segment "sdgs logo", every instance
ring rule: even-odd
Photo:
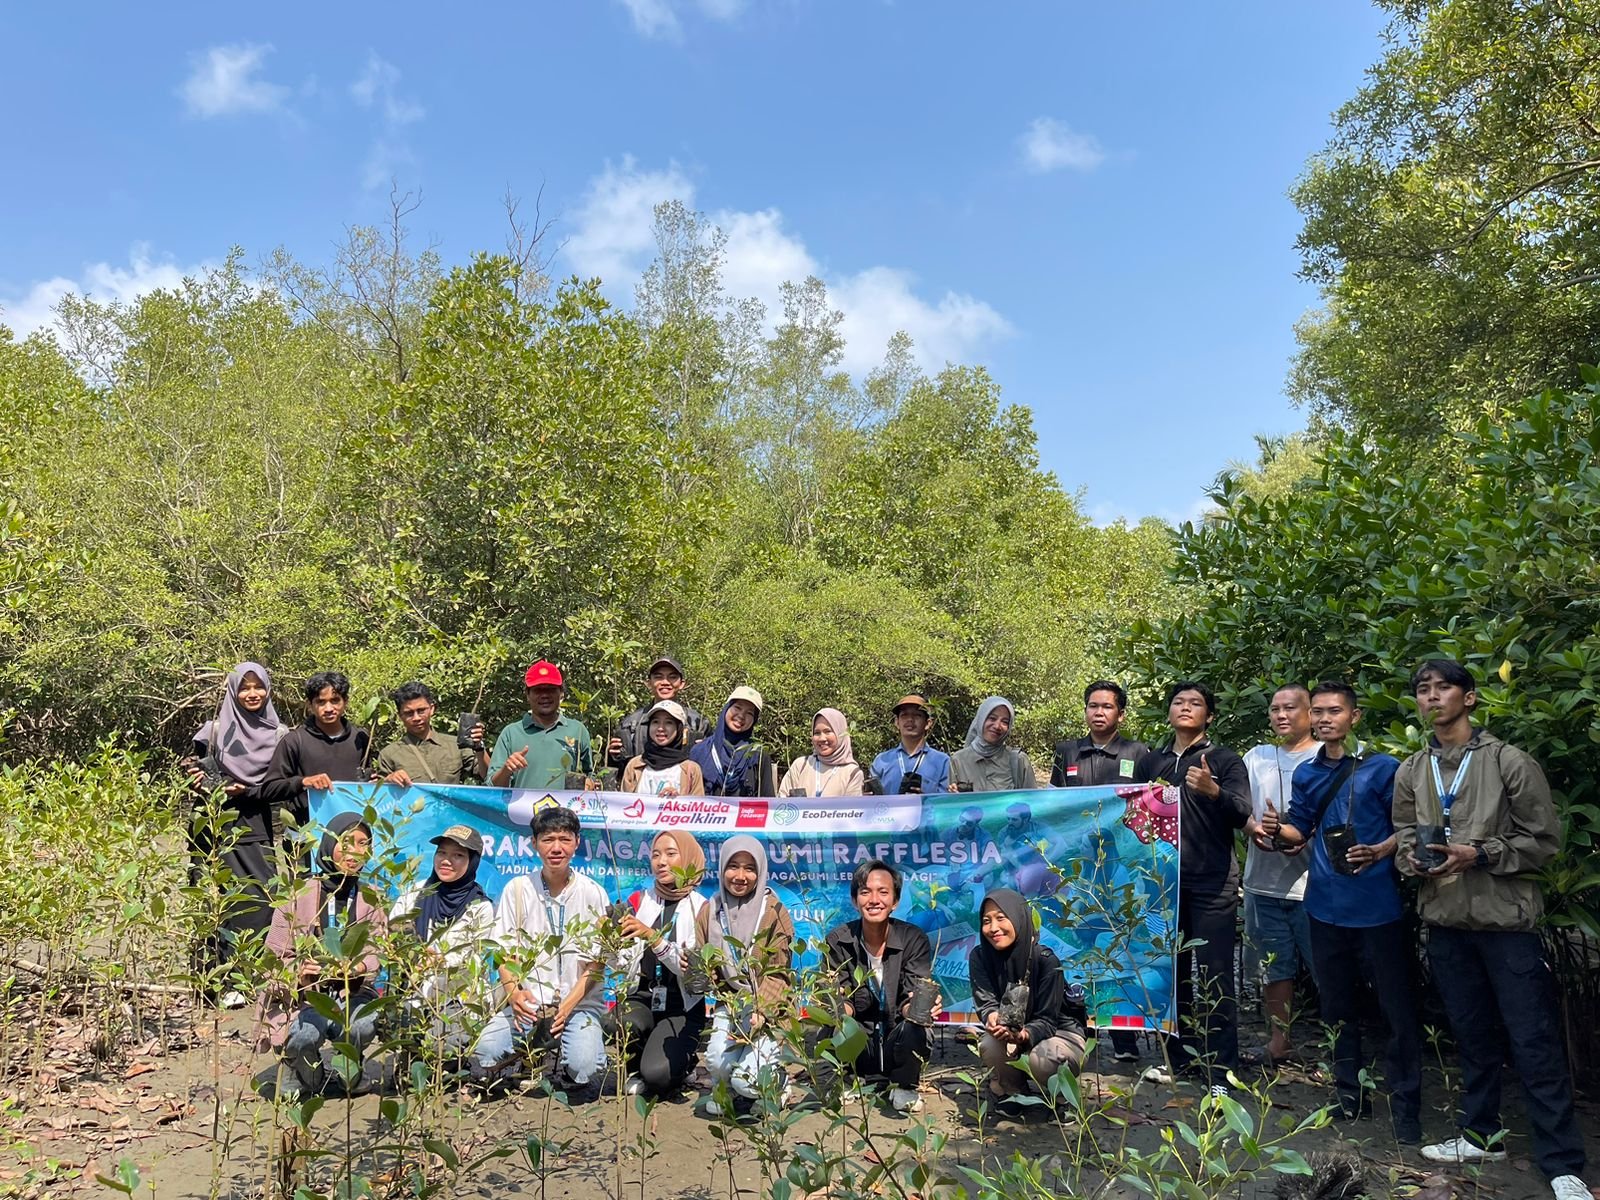
[[[794,825],[799,818],[800,810],[797,805],[790,803],[781,803],[772,808],[771,817],[772,824],[778,827],[786,827]]]

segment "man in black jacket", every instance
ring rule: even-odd
[[[288,732],[280,741],[262,783],[262,793],[273,807],[275,832],[282,835],[278,815],[287,810],[298,824],[305,824],[309,815],[309,791],[329,789],[334,781],[366,782],[369,778],[370,737],[368,733],[345,718],[351,681],[342,672],[326,671],[312,675],[305,685],[307,713],[305,723]]]
[[[632,758],[642,753],[645,747],[646,722],[650,708],[659,701],[672,700],[684,708],[687,718],[685,730],[688,744],[692,745],[708,735],[712,727],[708,719],[680,698],[686,684],[684,670],[677,660],[664,656],[653,662],[647,672],[647,681],[651,696],[650,701],[622,718],[616,734],[608,740],[606,764],[620,772]]]
[[[859,1023],[868,1034],[868,1042],[857,1060],[844,1066],[865,1081],[888,1081],[890,1102],[896,1111],[905,1114],[919,1113],[924,1105],[918,1090],[922,1070],[930,1055],[929,1027],[910,1021],[913,991],[919,980],[932,986],[932,948],[923,931],[890,915],[901,897],[901,872],[885,861],[874,859],[858,864],[851,878],[851,898],[861,917],[838,926],[825,935],[824,965],[837,975],[843,995],[843,1014]],[[819,1089],[825,1090],[833,1075],[832,1065],[813,1055]],[[931,1015],[936,1021],[942,1005],[935,997]]]
[[[1087,686],[1084,693],[1086,737],[1056,741],[1050,783],[1056,787],[1132,784],[1139,760],[1149,751],[1145,744],[1123,737],[1120,730],[1127,703],[1126,692],[1120,684],[1109,680],[1096,680]]]
[[[1127,694],[1120,684],[1109,680],[1096,680],[1087,686],[1084,693],[1086,737],[1076,739],[1063,739],[1055,743],[1050,785],[1057,787],[1118,785],[1133,783],[1139,761],[1150,751],[1146,744],[1123,737],[1120,730],[1127,703]],[[1131,1030],[1110,1030],[1110,1040],[1117,1062],[1135,1062],[1140,1058],[1138,1035]]]
[[[1168,717],[1174,738],[1142,758],[1134,774],[1137,782],[1163,781],[1180,787],[1180,874],[1178,924],[1182,940],[1204,940],[1192,952],[1179,955],[1176,980],[1180,1030],[1178,1066],[1204,1068],[1214,1093],[1226,1091],[1228,1072],[1238,1067],[1238,1038],[1234,965],[1239,884],[1235,839],[1253,812],[1248,772],[1239,754],[1210,740],[1206,731],[1215,713],[1215,698],[1210,688],[1200,681],[1182,680],[1168,689]],[[1166,1082],[1171,1078],[1161,1066],[1153,1066],[1145,1072],[1148,1079]]]

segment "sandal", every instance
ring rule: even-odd
[[[1254,1049],[1242,1051],[1239,1057],[1242,1065],[1253,1067],[1272,1069],[1288,1064],[1299,1062],[1299,1056],[1295,1049],[1281,1055],[1273,1055],[1267,1045],[1264,1044]]]

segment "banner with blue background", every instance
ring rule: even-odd
[[[577,812],[583,831],[575,864],[619,899],[651,886],[650,843],[663,828],[685,829],[700,841],[714,873],[721,841],[735,832],[753,835],[769,845],[770,885],[794,916],[798,938],[807,944],[796,969],[814,966],[823,937],[834,925],[857,916],[849,898],[849,877],[858,863],[879,857],[903,871],[905,888],[895,915],[924,929],[932,943],[947,1019],[973,1020],[966,959],[978,940],[979,907],[988,888],[1013,887],[1040,912],[1040,939],[1060,957],[1069,981],[1082,985],[1090,1015],[1100,1027],[1174,1029],[1173,963],[1177,944],[1178,834],[1176,790],[1153,785],[820,799],[667,797],[598,792],[548,792],[463,786],[336,783],[330,791],[312,793],[311,822],[320,827],[338,812],[370,808],[395,827],[396,846],[376,848],[407,858],[417,880],[426,877],[433,853],[429,840],[452,825],[466,824],[481,832],[485,848],[478,878],[496,900],[509,877],[539,870],[529,825],[536,810],[559,803]]]

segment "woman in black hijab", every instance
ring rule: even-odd
[[[980,908],[980,943],[969,953],[969,974],[974,1002],[984,1029],[979,1046],[980,1057],[991,1070],[988,1086],[990,1103],[1011,1115],[1021,1115],[1009,1099],[1026,1089],[1029,1076],[1016,1064],[1024,1059],[1033,1079],[1042,1083],[1066,1065],[1075,1072],[1081,1067],[1086,1045],[1083,1005],[1069,1002],[1061,964],[1051,949],[1039,943],[1032,913],[1020,892],[1004,888],[988,892]]]
[[[396,924],[409,920],[418,949],[403,1009],[407,1027],[431,1029],[430,1042],[443,1044],[448,1054],[459,1054],[471,1045],[470,1015],[493,1010],[492,987],[484,967],[485,950],[493,931],[494,913],[492,903],[476,878],[483,848],[481,835],[469,826],[456,824],[430,840],[435,848],[432,870],[426,881],[402,894],[390,914]]]

